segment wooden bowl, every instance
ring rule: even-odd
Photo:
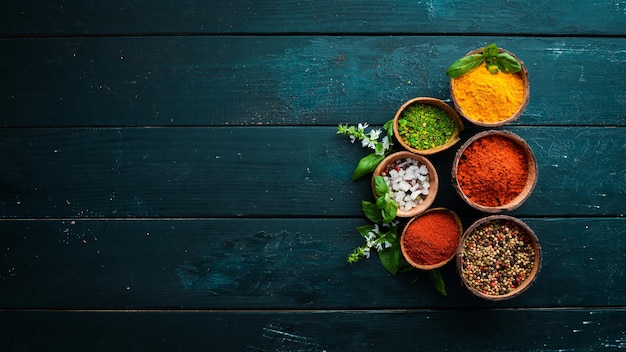
[[[429,155],[448,149],[459,141],[458,135],[463,128],[463,124],[458,112],[441,100],[433,98],[423,97],[417,97],[406,102],[398,109],[393,121],[393,130],[396,140],[407,150],[420,155]],[[428,104],[439,108],[445,111],[452,119],[454,123],[454,131],[448,140],[443,144],[429,149],[423,150],[416,149],[412,147],[400,136],[398,128],[399,126],[399,120],[401,117],[403,112],[410,106],[415,104]]]
[[[492,215],[480,219],[473,223],[465,232],[461,238],[457,252],[456,267],[463,284],[471,293],[486,300],[497,301],[514,298],[524,292],[534,283],[542,265],[542,251],[537,237],[531,228],[519,219],[505,215]],[[488,241],[484,233],[473,233],[484,226],[498,221],[503,222],[511,229],[511,222],[521,231],[530,243],[534,257],[532,259],[528,258],[528,264],[530,268],[523,277],[517,276],[520,280],[513,289],[508,283],[507,269],[501,267],[510,260],[515,260],[513,255],[493,255],[493,257],[480,255],[482,262],[475,267],[472,261],[472,251],[477,250],[479,254],[484,248],[488,254],[492,249],[478,244],[465,246],[467,241],[472,241],[473,237],[477,236],[483,241]],[[487,272],[487,276],[474,275],[473,270],[477,270],[479,265]],[[503,280],[494,285],[482,283],[479,280]],[[511,290],[505,293],[483,292],[484,287],[490,290]],[[507,241],[506,237],[499,245],[506,246]],[[498,272],[498,277],[492,274],[488,274]]]
[[[456,96],[454,86],[454,77],[450,81],[450,87],[451,99],[459,114],[472,123],[484,127],[499,127],[510,123],[518,119],[524,111],[528,103],[530,95],[530,86],[528,78],[528,72],[524,63],[512,53],[499,47],[499,52],[506,52],[515,58],[521,64],[521,71],[514,73],[520,75],[523,81],[525,89],[525,95],[522,104],[514,114],[507,118],[496,122],[486,122],[477,120],[468,115],[461,107]],[[469,52],[465,55],[478,54],[482,53],[483,47]],[[480,97],[476,98],[480,100]]]
[[[538,169],[535,157],[530,147],[524,139],[511,132],[503,130],[489,130],[478,133],[468,140],[460,147],[455,156],[452,167],[452,183],[453,187],[460,197],[468,204],[477,210],[489,213],[496,213],[504,211],[510,211],[515,209],[522,205],[532,192],[537,182]],[[528,172],[526,183],[520,193],[507,203],[496,206],[490,206],[477,203],[465,194],[459,183],[457,171],[461,157],[467,148],[473,143],[479,139],[494,135],[503,137],[514,142],[516,144],[521,147],[526,156],[528,164],[527,168]],[[488,159],[486,163],[492,163]]]
[[[456,236],[460,237],[463,232],[462,224],[457,214],[452,211],[445,208],[432,208],[419,215],[412,218],[405,226],[402,232],[400,240],[401,252],[408,263],[413,267],[424,270],[432,270],[443,266],[452,260],[456,254],[457,250],[456,245],[447,258],[435,264],[424,264],[416,262],[407,251],[405,243],[405,238],[407,230],[411,224],[419,218],[434,213],[444,213],[452,217],[457,226],[457,232]]]
[[[417,161],[418,163],[426,166],[428,170],[429,184],[429,192],[423,200],[423,202],[412,208],[408,211],[398,209],[397,213],[397,217],[411,217],[423,212],[431,206],[437,194],[439,182],[437,173],[433,165],[426,157],[406,151],[400,151],[392,154],[386,157],[376,168],[373,173],[372,180],[372,191],[376,197],[374,190],[374,176],[381,176],[388,166],[400,160],[409,158]]]

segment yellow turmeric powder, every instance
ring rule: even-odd
[[[451,83],[454,90],[454,94],[458,107],[463,113],[467,117],[472,120],[487,123],[494,123],[502,121],[509,118],[517,112],[523,104],[526,92],[524,82],[520,74],[516,73],[511,74],[500,71],[499,73],[493,74],[488,71],[484,62],[482,65],[463,75],[457,78],[452,79]]]

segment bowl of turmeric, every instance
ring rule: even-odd
[[[460,147],[455,156],[452,167],[452,186],[462,199],[468,204],[477,210],[489,213],[496,213],[515,209],[522,205],[532,192],[537,182],[538,167],[532,150],[525,140],[511,132],[503,130],[488,130],[479,133],[470,138]]]
[[[522,114],[528,104],[530,93],[530,87],[528,77],[528,72],[523,62],[510,52],[493,44],[482,48],[471,51],[448,68],[446,73],[451,77],[450,84],[451,99],[459,114],[473,124],[485,127],[499,127],[517,120]]]

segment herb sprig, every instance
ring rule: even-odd
[[[383,176],[374,176],[374,192],[376,196],[376,202],[362,200],[361,209],[364,215],[372,224],[360,226],[355,229],[365,240],[365,244],[358,247],[346,258],[349,263],[354,263],[364,258],[369,258],[372,248],[376,250],[382,265],[389,273],[395,276],[397,273],[417,270],[408,263],[402,254],[399,241],[398,226],[399,222],[396,218],[398,206]],[[351,126],[339,124],[337,134],[348,135],[353,144],[358,139],[363,147],[374,149],[374,152],[362,158],[353,172],[352,180],[356,180],[372,172],[391,150],[393,131],[393,119],[383,125],[384,134],[382,141],[378,141],[383,131],[374,129],[366,133],[365,129],[369,127],[367,123]],[[434,269],[427,272],[429,278],[438,292],[446,297],[445,283],[439,269]],[[419,276],[419,270],[415,282]]]
[[[521,71],[521,65],[513,56],[506,52],[500,52],[496,44],[491,44],[485,47],[484,46],[482,53],[478,54],[471,54],[457,60],[447,69],[446,74],[452,78],[457,78],[469,72],[478,67],[484,62],[486,63],[486,69],[494,75],[500,71],[507,73],[513,73]]]

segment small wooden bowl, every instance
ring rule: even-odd
[[[503,130],[489,130],[478,133],[468,140],[460,147],[455,156],[452,167],[452,186],[461,198],[469,205],[477,210],[489,213],[496,213],[504,211],[510,211],[515,209],[522,205],[532,192],[537,182],[538,169],[535,157],[530,147],[524,139],[511,132]],[[481,138],[494,135],[504,137],[514,142],[521,147],[527,156],[528,166],[528,177],[525,185],[521,192],[507,204],[503,204],[499,206],[487,206],[479,204],[473,201],[464,193],[459,184],[457,172],[459,162],[464,152],[472,143]]]
[[[392,154],[386,157],[376,168],[373,173],[372,180],[372,191],[376,197],[374,190],[374,176],[381,176],[387,167],[389,165],[399,160],[410,158],[415,160],[419,163],[427,166],[430,187],[429,188],[429,194],[424,199],[422,203],[414,207],[408,211],[398,209],[397,213],[397,217],[409,217],[414,216],[423,212],[431,206],[437,194],[439,182],[436,170],[430,161],[426,157],[406,151],[400,151]]]
[[[427,97],[417,97],[406,102],[399,108],[393,120],[393,130],[395,138],[402,146],[404,148],[414,153],[422,155],[429,155],[448,149],[459,141],[458,135],[463,128],[463,124],[458,112],[441,100]],[[443,144],[429,149],[423,150],[416,149],[412,147],[406,142],[401,137],[398,130],[399,121],[405,109],[414,104],[428,104],[439,108],[445,111],[452,119],[454,123],[454,130],[450,138]]]
[[[487,122],[479,121],[467,115],[460,106],[455,93],[453,79],[450,80],[450,87],[451,99],[459,114],[472,123],[484,127],[499,127],[510,123],[518,119],[524,111],[528,103],[530,95],[530,87],[527,68],[523,62],[512,53],[499,47],[499,52],[506,52],[515,58],[521,64],[521,71],[517,72],[522,78],[525,88],[525,97],[520,107],[513,115],[503,120],[495,122]],[[469,52],[465,55],[478,54],[482,53],[483,47]]]
[[[462,224],[457,214],[452,211],[445,208],[432,208],[419,215],[416,216],[409,220],[409,221],[405,226],[402,232],[400,240],[401,251],[404,257],[410,265],[416,268],[424,270],[430,270],[442,267],[453,259],[456,254],[457,249],[453,250],[448,258],[438,263],[429,265],[423,264],[418,263],[413,260],[407,252],[405,247],[404,240],[405,235],[409,225],[417,219],[428,214],[437,212],[441,213],[445,213],[451,216],[457,225],[458,232],[457,236],[460,237],[463,232]]]
[[[516,297],[525,291],[535,282],[542,265],[542,250],[537,237],[533,230],[524,222],[516,218],[505,215],[492,215],[480,219],[473,223],[465,232],[460,240],[457,252],[456,264],[457,270],[464,286],[473,294],[481,298],[492,301],[497,301],[509,299]],[[531,242],[534,252],[534,258],[531,271],[517,287],[507,293],[497,295],[484,293],[472,285],[465,274],[464,265],[465,258],[464,253],[464,244],[479,226],[490,222],[503,220],[511,222],[518,226],[525,234]]]

